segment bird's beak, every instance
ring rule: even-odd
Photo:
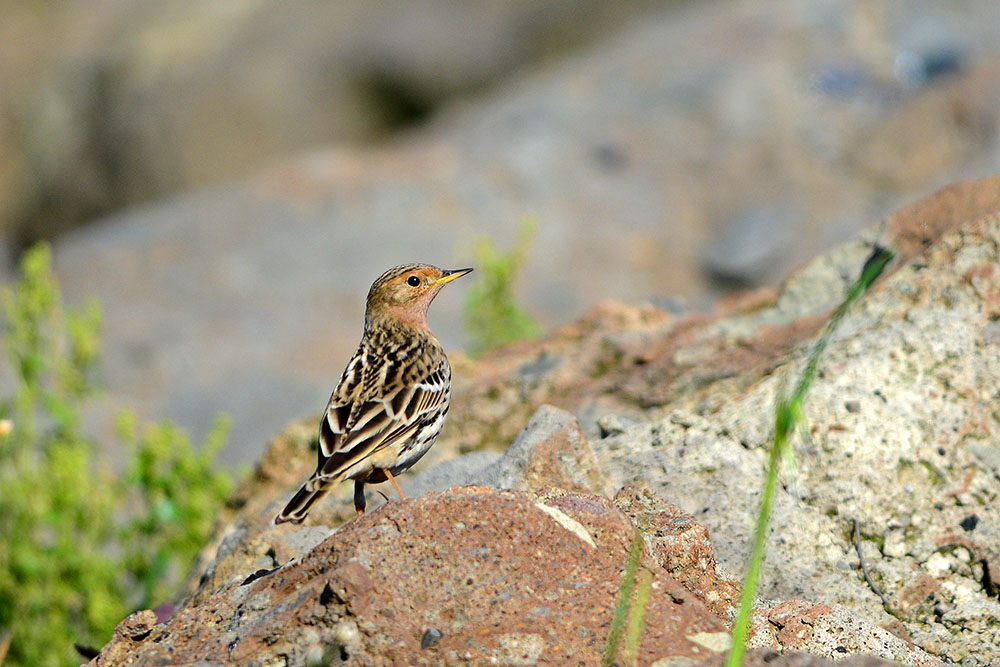
[[[444,272],[443,276],[435,281],[435,284],[439,284],[443,285],[463,276],[473,271],[472,267]]]

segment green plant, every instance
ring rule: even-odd
[[[164,423],[139,429],[130,417],[122,417],[126,453],[126,475],[114,475],[105,448],[83,434],[80,423],[84,401],[98,389],[88,380],[99,353],[100,310],[92,303],[77,311],[63,308],[46,246],[39,246],[24,254],[19,281],[2,295],[7,328],[3,346],[12,368],[12,395],[0,402],[0,562],[0,636],[11,638],[6,659],[12,664],[49,665],[79,664],[73,645],[95,646],[107,641],[116,623],[133,609],[167,597],[209,534],[211,519],[229,491],[229,476],[212,470],[212,461],[225,435],[221,425],[198,454],[179,430]]]
[[[863,268],[860,276],[848,289],[843,300],[827,322],[824,330],[811,351],[799,381],[790,395],[778,398],[775,408],[775,424],[751,555],[743,586],[740,609],[734,624],[733,645],[726,663],[728,667],[736,667],[742,665],[756,590],[765,554],[769,523],[780,465],[783,459],[791,456],[790,438],[796,426],[803,421],[802,404],[816,374],[820,359],[832,336],[852,304],[864,294],[881,274],[894,256],[891,252],[876,246]]]
[[[122,549],[121,563],[140,585],[141,595],[133,606],[144,609],[166,599],[177,590],[187,573],[187,569],[211,533],[218,510],[231,489],[232,479],[228,473],[214,469],[214,460],[225,443],[230,421],[226,416],[219,416],[200,449],[194,448],[185,432],[169,422],[152,423],[139,428],[132,413],[121,413],[118,424],[119,435],[129,451],[127,472],[118,480],[118,495],[130,508],[130,519],[119,528],[118,539]]]
[[[503,344],[537,336],[540,330],[538,324],[518,305],[514,296],[515,285],[537,231],[537,222],[526,218],[520,225],[514,243],[508,252],[498,251],[492,242],[486,239],[479,240],[477,247],[477,273],[480,279],[468,289],[465,307],[466,327],[470,338],[469,351],[474,356]]]

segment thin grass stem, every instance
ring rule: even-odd
[[[726,663],[727,667],[739,667],[743,664],[754,601],[767,545],[768,530],[781,461],[789,444],[789,437],[802,415],[802,404],[817,371],[820,359],[835,331],[853,303],[866,292],[893,258],[893,253],[880,247],[876,246],[863,267],[860,276],[848,289],[842,302],[831,316],[810,354],[799,381],[790,397],[778,398],[775,408],[775,423],[767,471],[761,498],[753,545],[742,592],[739,611],[734,625],[733,644]]]
[[[645,625],[645,619],[650,596],[653,573],[647,569],[643,569],[639,575],[633,603],[629,615],[628,625],[623,653],[623,660],[626,666],[635,667],[638,663],[638,651]]]
[[[617,602],[606,642],[606,646],[602,659],[602,667],[610,667],[614,664],[629,608],[635,583],[636,576],[643,551],[643,538],[641,532],[637,530],[632,542],[618,593]]]

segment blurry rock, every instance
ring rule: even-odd
[[[14,88],[21,95],[0,101],[0,116],[12,115],[10,135],[21,172],[19,223],[23,240],[47,237],[99,215],[188,188],[245,174],[249,166],[324,142],[355,143],[384,136],[387,131],[418,122],[449,97],[488,85],[508,72],[604,33],[647,6],[645,2],[612,11],[601,2],[441,2],[317,2],[280,5],[222,0],[193,4],[175,0],[122,4],[70,2],[36,9],[43,18],[28,22],[17,9],[0,9],[0,22],[13,19],[22,30],[35,26],[36,34],[11,34],[5,45],[23,58],[20,68],[37,76],[34,89],[27,82]],[[0,147],[6,133],[0,124]]]
[[[967,56],[956,49],[943,49],[924,53],[907,50],[900,52],[896,57],[894,64],[894,73],[902,85],[913,88],[920,86],[940,77],[956,73],[966,64]]]
[[[703,266],[710,279],[725,287],[743,288],[763,284],[771,277],[781,255],[791,251],[795,244],[794,232],[796,213],[791,211],[782,211],[770,206],[757,206],[749,209],[725,225],[721,234],[710,241],[703,254]]]

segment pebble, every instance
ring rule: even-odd
[[[424,633],[421,640],[421,648],[426,649],[436,647],[439,643],[443,635],[441,631],[435,628],[428,628]]]

